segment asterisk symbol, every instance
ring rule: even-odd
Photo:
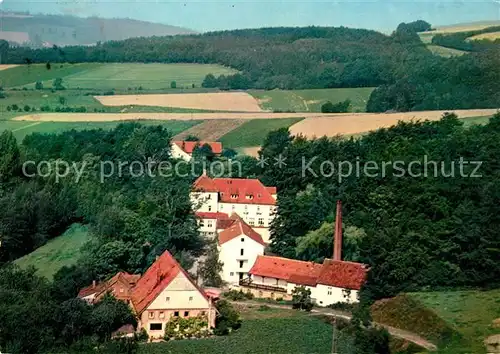
[[[269,159],[267,158],[262,155],[261,157],[260,155],[258,162],[257,161],[257,166],[262,167],[260,168],[264,168],[268,163],[267,160]]]
[[[282,168],[286,166],[287,164],[285,163],[286,159],[282,154],[281,154],[277,156],[279,157],[275,157],[274,160],[276,161],[274,165],[280,167],[278,168]]]

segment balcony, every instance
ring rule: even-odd
[[[251,279],[244,279],[239,281],[239,285],[243,287],[246,287],[261,290],[265,290],[274,292],[287,293],[287,289],[280,287],[261,284],[257,284],[253,283]]]

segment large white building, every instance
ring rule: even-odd
[[[230,224],[228,227],[218,233],[218,241],[219,259],[223,264],[223,269],[221,273],[222,279],[229,285],[235,285],[240,283],[238,282],[249,276],[249,272],[258,257],[264,254],[264,250],[266,245],[261,236],[256,232],[242,219],[237,214],[233,214],[229,220]]]
[[[228,215],[236,213],[256,232],[260,234],[265,243],[269,243],[269,228],[274,218],[276,210],[276,202],[277,194],[276,187],[265,187],[258,179],[211,178],[204,174],[195,181],[191,195],[191,200],[199,220],[200,230],[205,236],[215,236],[217,231],[227,228],[220,225],[220,220],[224,220],[224,215]]]

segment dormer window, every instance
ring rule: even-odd
[[[231,198],[233,199],[237,199],[238,197],[238,195],[236,194],[231,194]]]
[[[248,195],[247,194],[246,199],[252,200],[253,199],[253,195]]]
[[[260,194],[257,195],[259,199],[260,198],[263,196]]]

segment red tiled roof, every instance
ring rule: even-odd
[[[217,219],[217,223],[216,228],[218,230],[223,230],[228,228],[234,224],[237,221],[229,218],[225,219]]]
[[[277,188],[275,187],[266,187],[266,188],[270,194],[275,195],[273,194],[277,194]]]
[[[215,184],[213,180],[205,174],[202,174],[194,183],[193,188],[195,191],[204,192],[218,192],[218,188]]]
[[[197,212],[195,213],[196,217],[197,217],[201,219],[210,219],[225,220],[229,219],[229,218],[228,214],[219,212]]]
[[[359,290],[365,281],[367,272],[367,268],[364,264],[345,261],[338,261],[329,259],[325,259],[322,269],[317,281],[318,284],[356,290]]]
[[[337,261],[326,259],[323,264],[295,260],[278,257],[264,256],[258,256],[254,266],[250,269],[249,273],[253,275],[261,276],[285,280],[289,282],[302,285],[314,286],[318,284],[356,290],[360,289],[366,278],[367,269],[364,264],[344,261]]]
[[[266,256],[258,256],[256,261],[249,272],[249,274],[267,277],[280,279],[299,284],[312,286],[316,285],[316,280],[320,273],[322,265],[312,262],[308,262],[278,257]]]
[[[222,152],[222,143],[218,142],[195,141],[173,141],[174,145],[175,144],[185,152],[189,154],[192,154],[194,150],[197,145],[201,147],[202,146],[206,144],[210,146],[214,154],[221,154]]]
[[[231,226],[220,232],[218,236],[219,246],[233,239],[242,235],[245,235],[261,245],[266,246],[266,244],[263,240],[260,234],[256,232],[240,217],[235,213],[231,214],[231,219],[235,221]]]
[[[141,314],[156,298],[176,277],[181,271],[187,278],[200,292],[208,301],[206,294],[198,288],[189,275],[178,263],[168,251],[165,251],[151,266],[139,280],[133,290],[131,299],[137,314]]]
[[[79,291],[78,296],[79,298],[83,298],[91,295],[97,293],[99,293],[106,288],[106,283],[104,282],[102,283],[97,284],[94,286],[93,284],[84,288],[83,288]]]

